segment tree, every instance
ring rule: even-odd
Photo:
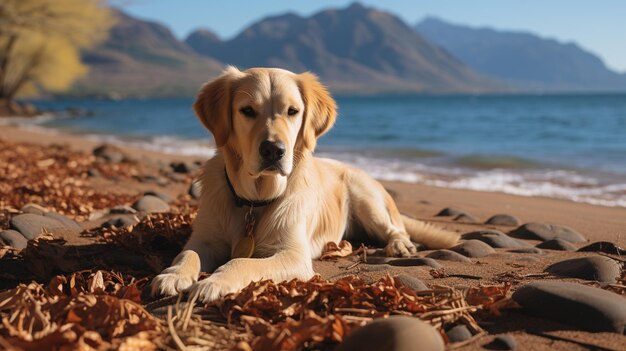
[[[62,91],[70,87],[72,82],[86,73],[88,68],[80,60],[80,50],[92,47],[105,40],[109,28],[114,22],[114,15],[103,0],[0,0],[0,100],[7,104],[18,96],[35,94],[41,91]]]

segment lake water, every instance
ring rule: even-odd
[[[450,187],[562,198],[597,204],[626,207],[626,95],[610,95],[483,96],[403,96],[337,97],[340,113],[335,127],[319,141],[317,154],[355,164],[379,179],[411,182]],[[94,115],[78,118],[39,119],[38,125],[87,135],[91,137],[173,153],[212,156],[211,138],[190,110],[193,99],[183,99],[42,101],[36,103],[45,109],[79,108],[92,111]]]

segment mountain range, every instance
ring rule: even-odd
[[[527,91],[626,90],[626,77],[608,70],[600,59],[573,44],[564,44],[525,33],[513,33],[451,25],[439,20],[429,18],[412,27],[393,14],[356,3],[341,9],[328,9],[307,17],[289,13],[265,18],[251,25],[232,39],[222,40],[209,30],[199,29],[191,33],[184,41],[178,40],[166,26],[153,22],[137,19],[117,10],[118,22],[111,30],[108,40],[98,47],[83,54],[83,59],[90,67],[90,73],[76,84],[69,94],[83,96],[190,96],[195,94],[202,83],[216,76],[227,63],[243,68],[256,66],[279,67],[298,72],[312,70],[335,92],[363,94],[380,93],[470,93]]]

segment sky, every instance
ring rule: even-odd
[[[525,31],[566,42],[574,42],[600,56],[611,69],[626,73],[626,0],[391,0],[375,1],[361,0],[363,5],[394,13],[411,25],[428,16],[434,16],[453,23],[500,29]],[[265,17],[291,11],[306,17],[326,8],[347,7],[353,0],[167,0],[109,0],[112,4],[139,18],[153,20],[169,26],[179,38],[183,39],[196,28],[208,28],[223,39],[230,39],[249,25]]]

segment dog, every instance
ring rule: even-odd
[[[152,280],[152,295],[173,295],[185,290],[203,302],[210,302],[243,288],[253,281],[268,279],[282,281],[296,278],[306,280],[313,276],[312,260],[320,256],[326,243],[368,237],[384,243],[386,256],[408,257],[416,252],[413,240],[434,249],[451,247],[457,243],[459,235],[400,214],[392,198],[381,184],[362,171],[331,159],[313,157],[317,140],[333,126],[337,115],[336,102],[313,73],[296,74],[286,70],[273,68],[254,68],[242,71],[230,66],[219,77],[203,86],[193,106],[195,113],[206,128],[213,134],[218,151],[203,167],[198,215],[193,224],[193,232],[183,250],[171,265]],[[198,281],[200,271],[213,272],[208,278]]]

